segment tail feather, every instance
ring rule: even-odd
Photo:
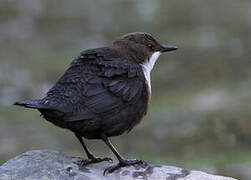
[[[41,100],[29,100],[25,101],[22,101],[16,102],[12,105],[15,105],[22,106],[28,108],[32,108],[37,109],[44,108],[42,104],[41,103],[40,104]]]
[[[57,105],[49,103],[51,101],[46,100],[46,101],[43,99],[39,99],[35,100],[29,100],[16,102],[12,105],[24,106],[22,107],[36,109],[40,110],[44,109],[49,110],[55,110],[63,112],[68,112],[69,110],[69,108],[65,109],[64,106]]]

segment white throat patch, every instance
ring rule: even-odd
[[[151,84],[150,73],[154,66],[154,65],[161,53],[160,52],[157,52],[153,53],[149,60],[150,61],[144,62],[146,63],[141,64],[145,77],[145,78],[147,81],[150,91],[151,91]]]

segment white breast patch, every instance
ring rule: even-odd
[[[153,53],[149,60],[150,61],[144,62],[146,63],[141,64],[145,77],[145,78],[147,81],[150,91],[151,91],[151,82],[150,73],[154,66],[154,65],[161,53],[160,52],[157,52]]]

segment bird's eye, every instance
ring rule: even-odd
[[[152,49],[153,49],[153,45],[151,44],[147,44],[148,47]]]

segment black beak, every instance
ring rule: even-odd
[[[164,52],[173,51],[178,49],[178,47],[174,46],[163,45],[162,48],[161,52],[163,53]]]

